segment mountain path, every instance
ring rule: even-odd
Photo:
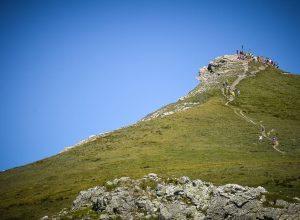
[[[250,118],[245,115],[242,110],[238,108],[231,105],[230,106],[230,102],[234,101],[235,97],[235,96],[234,92],[232,93],[228,96],[225,94],[225,88],[223,88],[222,91],[223,96],[227,99],[225,105],[233,109],[234,113],[238,116],[242,118],[249,123],[253,124],[254,125],[258,125],[258,123],[257,123]],[[244,68],[244,72],[240,75],[238,77],[232,84],[229,88],[230,91],[234,91],[237,89],[235,87],[244,79],[253,76],[260,71],[265,69],[265,67],[262,67],[257,70],[253,71],[252,70],[248,76],[247,73],[249,71],[248,66],[248,60],[243,63]],[[268,140],[272,141],[273,149],[282,154],[286,153],[285,152],[278,149],[279,144],[278,140],[273,141],[270,137],[271,133],[275,131],[276,130],[272,129],[267,133],[265,127],[260,120],[259,125],[261,129],[261,137],[267,138]],[[228,92],[228,87],[227,90]]]

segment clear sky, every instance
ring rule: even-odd
[[[199,67],[203,66],[216,56],[233,53],[243,45],[245,49],[251,49],[254,53],[267,56],[279,62],[281,69],[300,74],[299,52],[300,48],[300,1],[231,1],[151,0],[129,1],[100,0],[96,1],[60,0],[40,0],[34,1],[0,0],[0,130],[0,170],[18,166],[56,154],[65,147],[72,145],[92,134],[97,134],[131,124],[164,105],[175,101],[192,89],[198,83],[195,79]]]

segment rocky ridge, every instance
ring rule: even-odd
[[[67,219],[99,219],[103,220],[114,219],[159,219],[163,220],[172,219],[251,219],[300,219],[300,208],[299,199],[295,198],[291,203],[280,199],[276,199],[268,200],[268,192],[262,187],[256,187],[258,188],[236,185],[238,184],[228,184],[220,186],[216,186],[211,183],[200,180],[193,180],[184,176],[180,178],[162,178],[157,175],[152,173],[147,175],[140,179],[135,180],[128,177],[124,177],[107,182],[102,186],[96,186],[85,191],[81,191],[74,201],[71,208],[64,209],[56,215],[51,217],[44,216],[43,220],[50,219],[54,220]]]
[[[199,85],[185,96],[181,97],[177,103],[171,104],[164,107],[148,115],[140,121],[146,121],[154,119],[159,117],[163,117],[174,114],[174,113],[188,110],[189,109],[202,103],[197,102],[189,102],[188,99],[204,92],[214,89],[218,89],[222,88],[222,83],[230,77],[235,77],[245,73],[245,71],[248,67],[248,60],[240,60],[237,55],[225,55],[217,57],[207,65],[199,69],[199,75],[195,78],[199,81]]]

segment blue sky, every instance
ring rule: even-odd
[[[132,124],[147,114],[166,104],[175,101],[192,89],[198,83],[195,79],[199,67],[203,66],[216,56],[233,53],[243,45],[245,49],[250,49],[257,54],[268,56],[279,62],[282,69],[296,73],[300,73],[299,53],[300,49],[300,22],[299,3],[295,1],[224,1],[156,0],[126,1],[102,0],[97,1],[57,0],[29,1],[0,0],[0,107],[0,170],[18,166],[56,154],[65,147],[72,145],[92,134],[96,134]]]

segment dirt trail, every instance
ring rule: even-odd
[[[271,141],[273,140],[270,137],[271,133],[275,131],[272,128],[267,134],[265,127],[262,123],[262,121],[261,120],[258,124],[253,120],[245,115],[242,110],[238,108],[231,105],[230,104],[235,98],[235,94],[226,95],[225,92],[226,92],[225,88],[221,90],[223,95],[227,100],[225,104],[225,105],[233,109],[234,113],[238,116],[242,118],[249,123],[253,124],[254,125],[259,125],[261,130],[261,137],[265,138]],[[248,69],[248,61],[244,61],[243,65],[244,67],[244,72],[240,75],[238,77],[232,84],[229,88],[230,88],[231,91],[235,91],[236,89],[235,87],[239,84],[241,80],[245,79],[245,78],[253,76],[260,71],[265,69],[265,67],[261,67],[257,70],[253,71],[251,71],[249,75],[247,75]],[[279,145],[279,141],[278,143],[277,139],[273,145],[273,149],[282,154],[286,153],[282,151],[277,148]]]
[[[278,149],[277,147],[279,144],[279,143],[277,140],[276,142],[273,146],[273,148],[277,151],[282,154],[286,153],[285,152]]]

